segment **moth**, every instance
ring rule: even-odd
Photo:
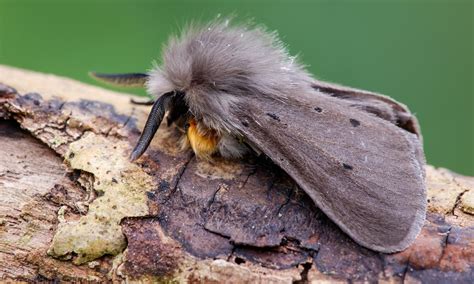
[[[92,73],[97,79],[118,85],[145,86],[149,94],[156,97],[141,136],[131,155],[131,160],[136,160],[144,153],[166,114],[167,123],[181,126],[187,141],[198,158],[211,159],[217,155],[231,159],[239,159],[250,153],[262,153],[289,174],[322,211],[358,244],[373,250],[388,253],[403,250],[413,242],[423,226],[426,213],[425,162],[420,131],[417,120],[404,105],[388,97],[369,92],[320,81],[309,74],[296,58],[291,56],[276,34],[256,25],[234,25],[224,21],[215,21],[201,26],[190,26],[179,36],[172,36],[162,52],[162,63],[146,73],[108,74]]]

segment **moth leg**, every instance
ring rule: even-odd
[[[205,159],[210,159],[212,155],[218,151],[218,145],[220,138],[218,134],[214,130],[207,128],[198,122],[194,119],[190,119],[186,125],[185,129],[189,143],[195,154],[199,157]]]
[[[239,159],[245,156],[250,150],[242,136],[241,138],[226,133],[221,135],[221,138],[218,145],[219,153],[222,157],[230,159]]]

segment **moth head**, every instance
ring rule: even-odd
[[[179,91],[185,93],[185,100],[192,114],[209,126],[215,128],[219,131],[232,129],[232,122],[225,122],[226,113],[239,106],[239,101],[246,96],[253,95],[261,95],[284,96],[302,83],[311,81],[310,77],[294,57],[289,56],[285,47],[278,39],[276,33],[269,33],[263,27],[247,26],[243,25],[235,26],[230,25],[229,21],[217,21],[201,26],[189,25],[180,36],[172,36],[163,50],[161,64],[153,67],[149,74],[149,79],[146,85],[149,93],[158,97],[171,91]]]
[[[234,111],[245,107],[246,96],[270,96],[274,98],[285,99],[290,94],[298,93],[302,94],[309,93],[313,79],[296,60],[296,57],[289,56],[285,47],[278,39],[275,33],[268,33],[263,27],[247,26],[231,26],[228,21],[215,21],[208,24],[199,26],[189,25],[180,36],[172,36],[164,48],[161,63],[154,66],[147,76],[146,85],[148,93],[157,98],[148,118],[143,132],[131,156],[132,160],[138,158],[147,148],[162,120],[166,111],[172,109],[181,104],[189,115],[203,125],[219,134],[225,133],[231,136],[238,136],[241,123],[232,120],[229,114]],[[107,76],[98,76],[105,80]]]

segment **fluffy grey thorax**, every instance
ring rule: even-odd
[[[199,27],[191,25],[179,36],[172,36],[164,49],[161,65],[153,67],[147,85],[147,89],[150,94],[157,96],[175,90],[184,92],[186,102],[192,115],[209,127],[221,132],[234,132],[238,127],[238,123],[227,119],[229,112],[242,107],[240,103],[247,96],[274,96],[280,99],[287,99],[288,94],[296,94],[310,91],[311,77],[297,61],[295,57],[289,55],[284,45],[280,42],[275,33],[268,33],[262,27],[232,26],[227,21],[215,22]]]

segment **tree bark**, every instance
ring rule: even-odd
[[[130,104],[128,96],[87,85],[65,78],[0,66],[0,280],[140,281],[259,282],[312,282],[323,281],[346,282],[360,281],[403,282],[473,282],[474,273],[474,178],[461,176],[444,169],[427,168],[429,211],[425,226],[413,245],[403,252],[392,254],[377,253],[355,244],[315,207],[313,203],[284,172],[262,157],[243,162],[218,160],[211,162],[197,160],[191,152],[179,150],[175,128],[162,126],[147,153],[136,163],[129,162],[128,155],[146,119],[149,108]]]

